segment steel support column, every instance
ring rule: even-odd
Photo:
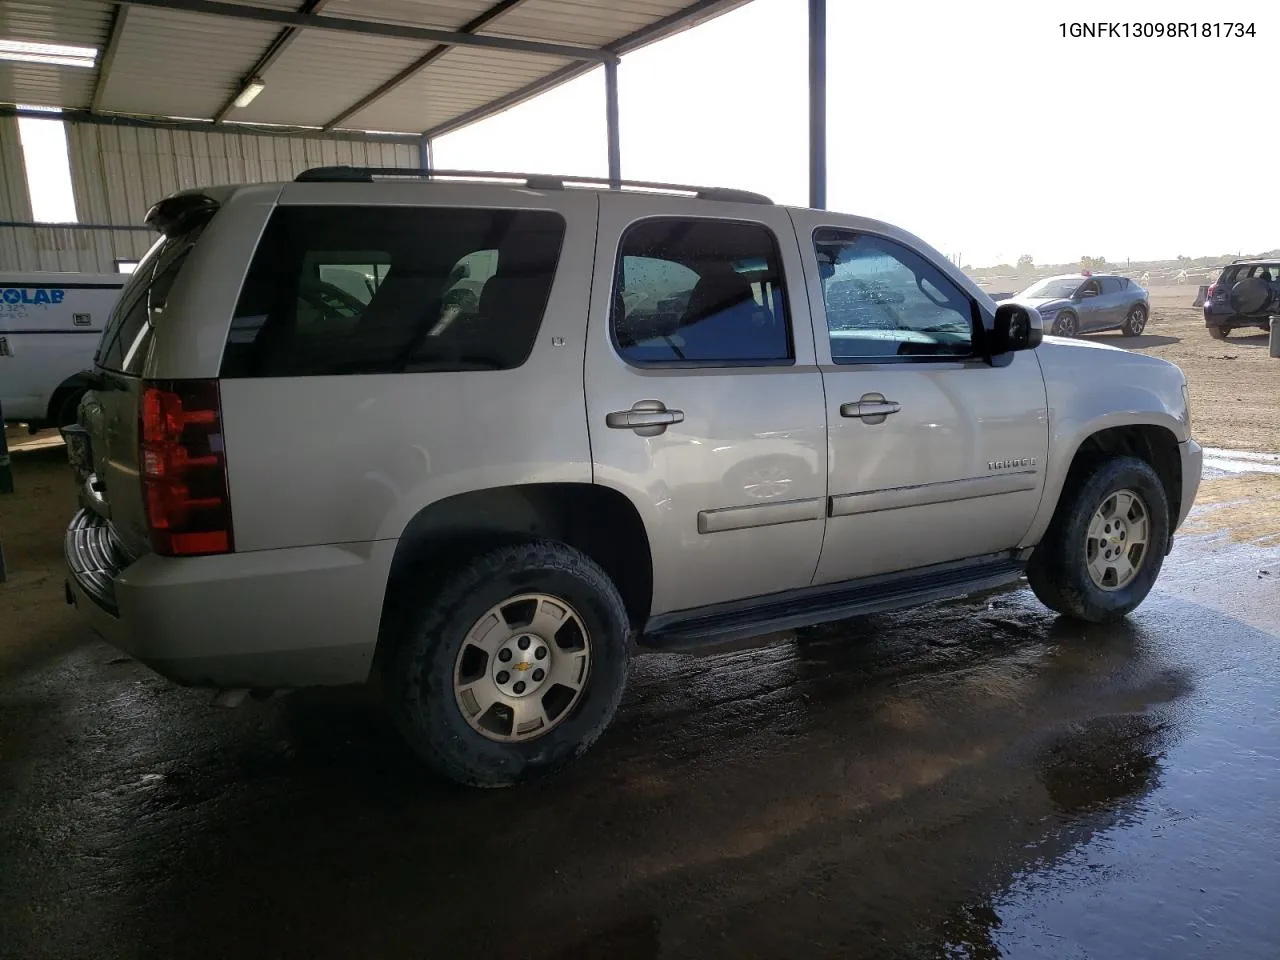
[[[810,207],[817,209],[826,208],[826,28],[826,0],[809,0],[809,101]]]
[[[419,140],[418,153],[419,151],[419,163],[420,169],[424,174],[430,172],[433,167],[432,148],[432,143],[430,138],[423,136]]]
[[[604,63],[606,95],[606,129],[608,152],[608,175],[611,185],[615,187],[620,186],[621,177],[620,162],[620,144],[617,59]]]

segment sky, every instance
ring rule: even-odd
[[[1214,18],[1254,23],[1253,38],[1063,38],[1061,22],[1204,22],[1212,6],[1200,0],[1078,0],[1070,4],[1041,1],[828,0],[828,208],[894,222],[967,265],[988,266],[1030,254],[1038,263],[1068,263],[1088,254],[1115,261],[1258,252],[1280,246],[1274,53],[1280,40],[1280,5],[1273,0],[1239,0]],[[623,177],[746,188],[767,194],[778,202],[803,205],[808,201],[807,0],[754,0],[740,9],[623,58],[619,71]],[[604,75],[599,69],[556,90],[433,143],[438,167],[605,175]],[[55,205],[61,190],[49,174],[33,185],[33,200]]]
[[[1024,253],[1043,263],[1075,262],[1083,255],[1139,259],[1260,251],[1280,246],[1275,51],[1280,48],[1280,5],[1271,0],[1241,0],[1224,8],[1178,0],[968,2],[828,0],[828,208],[893,222],[975,267],[1013,261]],[[784,203],[808,204],[807,0],[755,0],[730,14],[623,58],[619,73],[623,177],[751,188]],[[506,169],[603,175],[606,171],[603,76],[599,70],[502,115],[435,141],[433,158],[439,167]],[[1213,8],[1234,20],[1255,22],[1257,36],[1237,39],[1063,39],[1061,21],[1202,22]]]

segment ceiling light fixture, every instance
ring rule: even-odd
[[[265,87],[264,81],[259,78],[253,78],[247,81],[235,98],[234,103],[235,107],[240,108],[247,107],[262,91]]]
[[[0,39],[0,60],[34,63],[48,65],[93,68],[96,64],[98,52],[96,48],[90,47],[4,39]]]

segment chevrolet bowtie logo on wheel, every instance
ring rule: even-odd
[[[523,672],[532,669],[532,663],[525,661],[527,662],[521,662],[513,665],[512,669]]]

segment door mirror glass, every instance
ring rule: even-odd
[[[991,355],[995,356],[1006,353],[1023,350],[1033,349],[1041,343],[1043,338],[1043,324],[1039,312],[1035,309],[1005,302],[997,307],[992,334]]]
[[[1097,291],[1092,288],[1086,288],[1079,290],[1075,296],[1075,299],[1081,300],[1091,298],[1097,296]]]

